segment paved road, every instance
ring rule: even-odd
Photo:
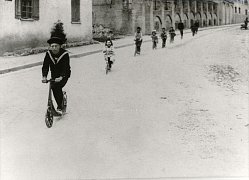
[[[104,70],[105,64],[102,53],[78,58],[71,60],[72,76],[65,89],[68,93],[69,101],[68,113],[62,118],[56,119],[54,125],[51,129],[47,129],[44,123],[48,86],[41,83],[41,66],[12,73],[0,75],[0,84],[1,156],[1,180],[55,179],[104,179],[172,178],[185,179],[183,177],[215,179],[221,177],[240,179],[248,177],[248,52],[245,46],[248,42],[247,32],[234,27],[221,29],[213,29],[201,32],[195,38],[188,33],[181,42],[178,36],[174,44],[168,44],[166,49],[159,48],[153,51],[150,43],[144,43],[141,56],[133,57],[134,47],[121,48],[116,50],[116,61],[112,72],[106,76]]]

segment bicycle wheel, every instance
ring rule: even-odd
[[[109,64],[107,60],[106,67],[106,74],[108,74],[109,68]]]
[[[48,109],[45,116],[45,122],[47,127],[50,128],[52,127],[53,123],[53,115],[50,109]]]

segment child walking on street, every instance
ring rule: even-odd
[[[153,30],[152,33],[151,37],[152,39],[152,48],[153,50],[157,48],[158,38],[156,34],[156,30]]]
[[[183,39],[183,35],[184,25],[182,21],[180,21],[179,25],[178,23],[178,28],[180,32],[181,38],[182,39]]]
[[[141,28],[139,27],[137,27],[137,30],[135,34],[135,38],[134,39],[136,48],[134,56],[136,56],[136,54],[140,55],[141,49],[142,39],[143,41],[142,36]]]
[[[162,48],[165,48],[166,44],[167,36],[166,29],[164,28],[162,28],[161,38],[162,40]]]
[[[112,41],[109,39],[107,41],[106,39],[105,46],[103,52],[104,53],[105,61],[107,61],[108,65],[109,65],[109,69],[107,70],[111,70],[111,68],[115,60],[114,55],[115,55],[114,53],[114,49]]]
[[[172,26],[169,31],[170,37],[170,43],[173,43],[174,42],[174,38],[176,35],[175,31]]]

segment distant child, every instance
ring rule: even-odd
[[[153,30],[152,33],[151,37],[152,39],[152,48],[153,50],[157,48],[158,38],[156,34],[156,30]]]
[[[174,42],[174,38],[176,35],[175,31],[172,26],[169,31],[170,39],[170,43],[173,43]]]
[[[196,27],[193,23],[190,28],[192,33],[192,35],[193,37],[196,33]]]
[[[103,51],[105,59],[109,65],[109,70],[110,70],[115,60],[114,55],[115,57],[114,50],[114,49],[112,41],[113,40],[107,39],[105,43],[105,46]]]
[[[137,27],[137,30],[135,34],[135,38],[134,39],[136,48],[134,56],[135,55],[137,54],[140,55],[141,49],[142,39],[143,41],[142,36],[141,28],[139,27]]]
[[[183,39],[183,35],[184,25],[182,21],[181,20],[179,24],[178,22],[178,28],[180,32],[181,38],[182,39]]]
[[[162,40],[162,48],[165,48],[166,44],[167,37],[167,33],[165,28],[162,28],[161,38]]]

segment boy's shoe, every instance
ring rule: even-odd
[[[62,115],[62,109],[58,108],[57,109],[57,113],[60,115]]]

